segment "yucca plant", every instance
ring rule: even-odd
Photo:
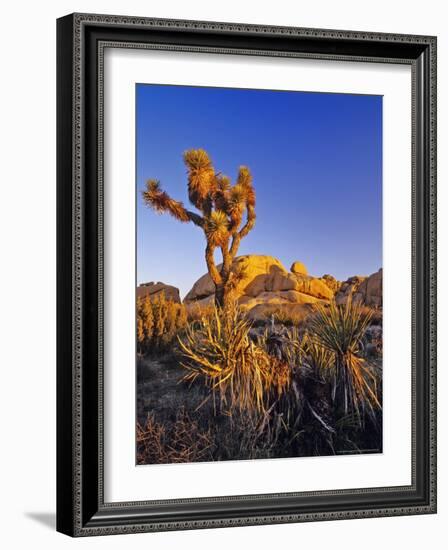
[[[315,373],[315,375],[324,380],[328,379],[329,373],[333,373],[335,359],[335,355],[333,351],[320,344],[315,337],[311,336],[309,332],[306,332],[302,339],[301,346],[303,354],[303,366],[307,367]]]
[[[232,301],[224,310],[216,307],[213,315],[188,324],[183,336],[179,337],[180,348],[185,360],[182,364],[188,371],[183,379],[190,382],[201,378],[219,398],[221,409],[230,415],[235,410],[248,413],[262,413],[266,411],[272,394],[281,395],[288,387],[290,380],[290,370],[288,365],[269,356],[265,350],[253,342],[250,337],[251,322],[244,317],[236,304]]]
[[[224,307],[232,298],[232,292],[239,274],[234,273],[233,263],[242,239],[251,231],[255,223],[255,193],[249,168],[240,165],[236,183],[232,186],[228,177],[216,172],[206,151],[199,149],[191,149],[184,152],[184,161],[187,167],[189,201],[200,213],[187,210],[182,202],[173,199],[162,189],[158,180],[149,179],[142,194],[145,204],[160,213],[168,213],[180,222],[192,222],[203,230],[206,240],[205,258],[209,274],[215,286],[215,302],[218,307]],[[223,261],[220,269],[216,266],[214,256],[216,249],[221,251]]]
[[[377,388],[377,377],[374,367],[362,356],[362,340],[369,325],[371,314],[355,303],[349,298],[346,305],[337,305],[334,301],[326,308],[318,304],[315,314],[309,324],[309,336],[312,342],[333,355],[333,360],[322,351],[321,356],[326,365],[326,378],[332,383],[332,395],[336,405],[344,415],[355,414],[359,424],[362,424],[366,413],[375,419],[375,413],[381,406]]]

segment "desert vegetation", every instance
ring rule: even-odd
[[[159,213],[167,213],[180,222],[192,223],[203,231],[205,239],[204,257],[207,273],[197,281],[181,303],[178,289],[160,282],[140,284],[137,305],[137,463],[143,464],[287,457],[375,452],[382,451],[382,269],[369,276],[354,276],[342,282],[327,274],[320,277],[310,276],[304,263],[295,261],[288,272],[279,260],[270,256],[255,255],[237,256],[240,243],[255,226],[255,192],[249,167],[240,165],[235,183],[214,168],[209,156],[203,149],[192,149],[183,153],[187,174],[188,198],[195,210],[191,211],[164,191],[157,179],[148,180],[142,195],[144,204]],[[222,263],[216,264],[215,253],[221,253]]]
[[[137,347],[140,354],[165,351],[177,341],[177,336],[187,323],[187,315],[185,305],[166,299],[164,294],[162,293],[153,299],[148,296],[137,299]]]
[[[381,361],[378,355],[372,359],[367,352],[373,311],[350,300],[342,305],[317,306],[306,324],[288,326],[273,314],[262,326],[255,326],[237,302],[229,302],[224,310],[215,305],[206,307],[202,316],[197,306],[189,319],[183,305],[162,300],[148,307],[148,299],[138,308],[139,316],[152,312],[152,326],[167,327],[166,331],[156,332],[139,349],[139,386],[148,390],[153,399],[140,403],[137,431],[137,463],[156,463],[285,457],[381,451]],[[156,377],[167,393],[162,393],[152,377]]]

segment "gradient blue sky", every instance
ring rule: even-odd
[[[209,153],[216,169],[235,179],[239,165],[247,165],[251,169],[257,197],[257,220],[254,229],[242,242],[239,254],[266,254],[278,258],[288,270],[293,261],[300,260],[308,267],[309,273],[318,276],[328,273],[343,281],[353,274],[368,275],[382,266],[382,100],[381,96],[188,87],[138,84],[136,88],[137,198],[137,282],[160,281],[179,287],[182,298],[205,271],[204,248],[205,239],[201,230],[192,224],[182,224],[166,214],[158,215],[143,205],[141,193],[148,178],[160,179],[163,188],[172,196],[188,205],[186,171],[182,158],[183,151],[190,148],[203,148]]]

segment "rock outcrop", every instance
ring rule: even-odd
[[[252,255],[236,257],[233,268],[242,275],[235,289],[235,296],[241,305],[247,310],[257,312],[257,316],[262,315],[264,310],[269,311],[276,308],[289,308],[299,306],[307,306],[333,298],[334,293],[326,284],[324,280],[308,275],[306,267],[301,262],[294,262],[292,266],[293,272],[288,272],[279,260],[270,256]],[[213,303],[214,297],[214,285],[207,273],[196,282],[184,300],[187,305],[193,303],[204,305]],[[302,308],[306,312],[310,308]]]
[[[181,302],[178,288],[161,282],[149,282],[140,284],[137,288],[137,298],[148,296],[152,299],[159,296],[163,293],[166,299],[179,303]]]
[[[383,286],[382,267],[379,271],[369,276],[360,286],[359,290],[363,295],[365,305],[373,307],[382,307],[383,303]]]
[[[261,319],[280,311],[291,313],[297,318],[306,317],[316,303],[324,304],[335,298],[337,304],[345,304],[350,294],[354,301],[373,307],[382,307],[382,269],[368,277],[354,276],[342,282],[327,274],[319,278],[309,275],[306,266],[300,262],[294,262],[289,273],[280,261],[272,256],[254,255],[246,255],[235,258],[233,269],[241,275],[233,293],[239,303],[253,319]],[[193,286],[183,300],[187,307],[195,305],[203,306],[213,304],[215,287],[209,275],[205,273]]]
[[[339,290],[335,295],[335,300],[338,305],[345,304],[347,301],[349,296],[351,295],[354,302],[363,304],[367,306],[380,308],[382,305],[382,269],[378,269],[380,270],[367,277],[355,276],[351,277],[346,281],[342,283]]]
[[[248,255],[236,257],[232,268],[242,274],[234,292],[238,297],[243,295],[256,296],[261,292],[265,290],[266,281],[269,277],[278,273],[288,274],[286,270],[280,261],[270,256],[258,255]],[[207,298],[214,294],[215,288],[213,283],[208,273],[199,278],[185,297],[183,302],[187,303]],[[217,266],[219,271],[222,264]]]
[[[304,275],[308,275],[308,272],[306,267],[303,263],[299,261],[295,261],[291,266],[290,271],[295,274]]]
[[[352,276],[342,283],[338,292],[336,293],[335,298],[337,305],[343,305],[347,303],[349,296],[351,296],[354,303],[359,303],[363,301],[363,295],[359,292],[359,288],[366,278],[362,276]]]
[[[325,274],[320,278],[334,293],[338,292],[340,288],[342,283],[336,279],[336,278],[331,275],[327,274]]]

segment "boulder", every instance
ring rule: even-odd
[[[136,290],[137,298],[148,296],[152,299],[164,293],[166,299],[177,303],[181,302],[178,288],[161,282],[149,282],[147,283],[143,283],[138,286]]]
[[[215,289],[213,282],[210,277],[208,273],[198,279],[194,284],[191,290],[187,294],[184,298],[185,303],[197,301],[208,297],[214,293]]]
[[[366,277],[356,275],[349,278],[346,281],[342,282],[339,290],[335,296],[335,300],[337,305],[345,305],[350,295],[353,302],[358,302],[362,301],[362,295],[358,295],[358,291],[359,287],[366,278]]]
[[[303,263],[299,261],[295,261],[291,266],[290,271],[295,274],[304,275],[308,275],[308,272],[306,267]]]
[[[316,278],[309,276],[295,274],[294,277],[296,281],[296,285],[295,290],[309,295],[320,299],[329,300],[333,299],[334,293],[327,285],[322,279]]]
[[[294,275],[290,273],[276,272],[267,277],[264,282],[265,282],[264,289],[267,291],[273,292],[293,290],[298,290],[298,284],[296,279]]]
[[[296,261],[291,267],[291,272],[287,271],[279,260],[270,256],[254,255],[236,257],[232,268],[241,275],[235,288],[234,295],[243,309],[255,320],[267,319],[272,313],[279,311],[290,314],[295,318],[302,319],[310,312],[315,304],[320,303],[324,304],[334,297],[334,291],[326,283],[325,279],[313,277],[307,274],[305,266]],[[214,285],[209,275],[205,274],[195,283],[183,300],[188,309],[213,304],[214,300]]]
[[[336,279],[336,278],[331,275],[327,274],[325,274],[319,279],[322,280],[334,293],[338,292],[342,283]]]
[[[248,298],[267,299],[266,293],[277,293],[276,299],[284,300],[282,293],[293,291],[297,293],[289,296],[296,296],[299,304],[304,302],[303,294],[318,299],[328,300],[333,298],[334,293],[323,280],[304,274],[287,272],[279,260],[270,256],[247,255],[235,258],[233,269],[241,273],[241,280],[237,283],[234,293],[235,297],[242,303],[248,303]],[[215,290],[214,285],[209,275],[205,274],[195,283],[184,299],[185,303],[201,301],[213,295]],[[286,297],[285,302],[292,301]],[[306,300],[310,303],[314,300]]]
[[[375,307],[382,307],[382,294],[383,290],[382,279],[382,267],[379,271],[371,275],[360,285],[359,290],[363,295],[364,304],[368,306]]]
[[[382,268],[379,271],[367,277],[357,276],[351,277],[341,284],[340,288],[335,295],[336,304],[341,305],[347,303],[348,298],[351,294],[353,301],[371,307],[382,308]]]
[[[287,274],[286,270],[279,260],[270,256],[260,255],[246,255],[235,258],[233,265],[233,269],[239,271],[242,276],[235,290],[235,295],[239,297],[243,295],[256,296],[261,292],[266,291],[266,280],[272,275],[279,273]],[[209,296],[214,293],[215,289],[214,285],[208,273],[199,278],[193,286],[184,299],[186,303],[202,299]],[[222,264],[216,266],[220,269]]]

